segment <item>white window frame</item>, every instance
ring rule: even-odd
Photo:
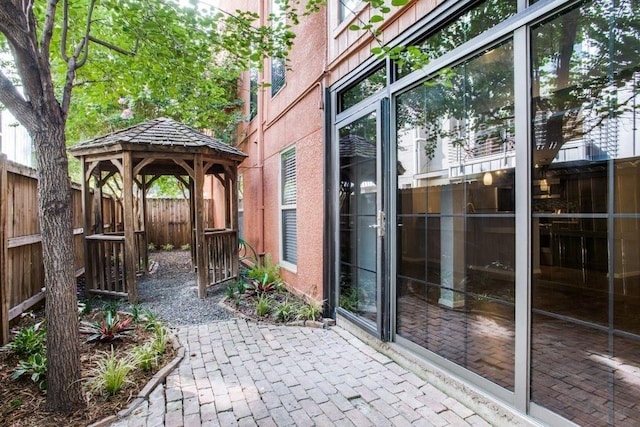
[[[286,149],[280,152],[280,159],[279,163],[280,167],[279,176],[279,251],[280,266],[293,272],[297,272],[298,241],[297,240],[297,168],[297,155],[295,146]],[[284,259],[285,253],[285,239],[283,223],[284,219],[284,212],[290,212],[295,210],[296,214],[296,223],[295,225],[296,239],[295,249],[296,253],[296,259],[295,263]],[[286,203],[283,199],[284,191],[285,175],[287,172],[284,168],[283,162],[286,157],[293,155],[293,164],[295,168],[294,174],[295,178],[295,199],[294,203]]]

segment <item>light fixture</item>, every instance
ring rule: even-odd
[[[540,181],[540,191],[544,192],[548,192],[549,190],[549,185],[547,180],[546,178],[541,180]]]
[[[489,172],[485,172],[483,176],[483,183],[485,186],[489,186],[492,185],[493,181],[493,178],[491,173]]]

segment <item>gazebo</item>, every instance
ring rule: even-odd
[[[136,281],[137,274],[148,272],[146,196],[150,186],[162,175],[175,176],[189,188],[189,200],[192,235],[191,239],[192,257],[197,275],[198,297],[205,298],[207,286],[238,276],[238,231],[237,166],[247,156],[239,150],[183,124],[167,118],[158,118],[81,143],[69,149],[80,160],[82,167],[82,187],[85,246],[85,274],[87,291],[94,293],[128,297],[130,302],[137,302],[138,296]],[[206,175],[214,175],[224,192],[224,228],[205,229],[204,184]],[[103,206],[103,186],[115,175],[120,175],[122,188],[122,222],[114,221],[105,228]],[[138,187],[140,196],[136,201],[134,186]],[[137,201],[138,205],[137,214],[134,206]]]

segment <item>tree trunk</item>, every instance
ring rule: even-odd
[[[46,293],[47,350],[48,369],[46,410],[59,412],[71,412],[83,406],[81,387],[79,348],[79,329],[77,311],[76,281],[74,271],[74,263],[72,198],[65,144],[64,120],[42,120],[42,126],[32,133],[37,160],[39,177],[38,186],[40,226],[41,230]]]

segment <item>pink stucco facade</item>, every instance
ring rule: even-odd
[[[257,115],[251,120],[240,125],[238,147],[249,156],[239,167],[243,185],[243,236],[261,256],[269,256],[273,262],[282,265],[281,274],[289,287],[319,302],[327,297],[323,293],[324,274],[323,270],[324,242],[327,237],[324,230],[325,212],[324,139],[325,89],[355,69],[371,56],[370,51],[375,42],[371,34],[349,30],[349,24],[359,20],[368,20],[370,12],[365,2],[356,8],[356,14],[349,16],[342,22],[338,22],[338,2],[329,2],[321,11],[304,18],[294,30],[297,36],[290,54],[285,86],[273,96],[269,87],[257,91]],[[291,147],[296,149],[297,184],[297,265],[281,263],[280,154]],[[402,10],[391,13],[385,23],[384,40],[391,39],[437,4],[437,0],[413,1]],[[252,2],[233,2],[233,8],[253,9],[266,17],[269,12],[271,1]],[[250,79],[247,73],[239,88],[248,116]],[[260,83],[271,82],[270,64],[267,60],[258,78]]]

